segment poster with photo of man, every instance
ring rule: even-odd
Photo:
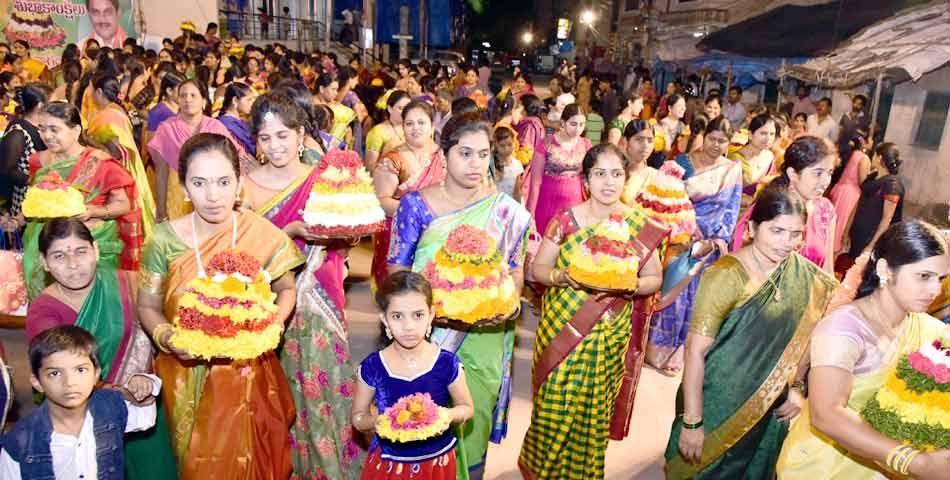
[[[89,39],[95,39],[101,45],[120,49],[126,37],[135,36],[133,25],[133,0],[0,0],[0,41],[12,44],[16,41],[23,41],[30,45],[30,56],[50,67],[58,66],[64,46],[73,42],[82,48]]]

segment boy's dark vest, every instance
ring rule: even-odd
[[[96,445],[97,476],[98,480],[123,480],[124,473],[123,438],[126,426],[128,411],[121,394],[113,390],[95,390],[89,399],[88,409],[94,420],[93,426]],[[50,444],[53,429],[50,418],[48,400],[26,418],[17,422],[10,432],[4,436],[2,448],[20,465],[22,478],[33,480],[55,480]]]

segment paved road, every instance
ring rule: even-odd
[[[662,479],[662,456],[674,414],[673,408],[678,379],[667,378],[651,369],[644,369],[641,379],[629,437],[624,442],[610,442],[606,460],[608,480],[647,479]],[[492,480],[516,480],[521,478],[517,468],[517,458],[521,443],[530,421],[531,404],[530,393],[530,370],[537,316],[527,315],[518,327],[514,371],[514,397],[511,404],[509,435],[500,445],[491,445],[488,456],[486,478]],[[371,254],[368,242],[351,253],[351,281],[347,294],[347,314],[350,327],[353,358],[358,362],[375,348],[379,332],[377,311],[371,300],[367,280]],[[21,415],[30,409],[29,372],[23,331],[0,330],[0,341],[4,346],[13,369],[19,406],[17,413]]]

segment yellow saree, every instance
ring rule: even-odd
[[[150,184],[132,132],[132,126],[125,112],[118,106],[113,104],[92,114],[88,119],[86,131],[93,141],[102,146],[129,171],[135,182],[138,195],[137,199],[138,205],[142,213],[142,228],[144,238],[149,238],[155,225],[155,203]]]
[[[777,472],[779,480],[869,480],[883,477],[882,473],[868,460],[852,456],[830,439],[812,427],[807,404],[799,416],[792,423],[777,463]],[[863,373],[855,373],[848,408],[859,413],[866,404],[883,385],[890,371],[902,356],[916,350],[940,334],[947,326],[927,314],[913,313],[905,322],[902,333],[890,346],[884,356],[885,360],[880,367]],[[815,360],[815,351],[812,352],[813,364]]]

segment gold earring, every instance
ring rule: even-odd
[[[431,322],[427,329],[426,336],[425,334],[426,338],[427,338],[431,337],[432,329],[432,327]]]
[[[298,145],[298,158],[302,158],[304,154],[305,150],[303,143],[302,143]]]
[[[386,327],[385,328],[385,333],[388,339],[391,340],[393,339],[393,335],[392,335],[391,331],[388,326]]]
[[[191,200],[189,196],[185,195],[183,199],[185,201],[183,202],[190,203],[191,201]]]

